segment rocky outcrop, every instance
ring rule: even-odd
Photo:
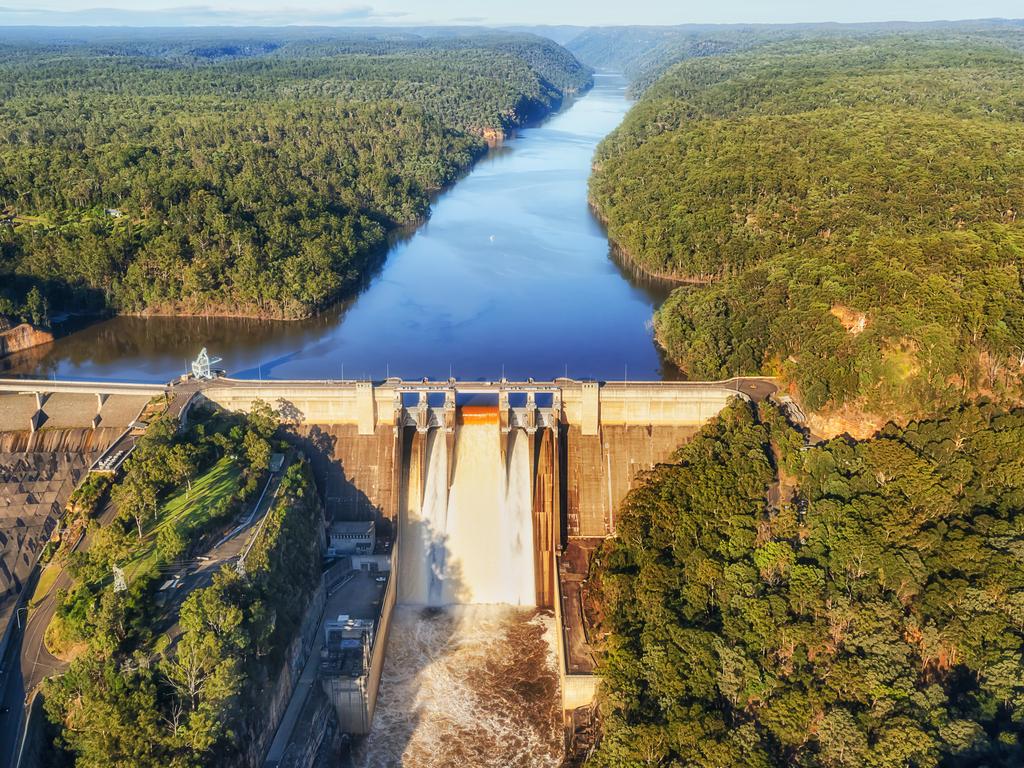
[[[55,339],[51,332],[37,328],[28,323],[22,323],[13,327],[0,331],[0,357],[44,344],[50,343]]]
[[[505,131],[501,128],[485,128],[482,132],[482,136],[487,145],[492,148],[496,147],[503,143],[506,137]]]

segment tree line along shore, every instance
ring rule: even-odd
[[[774,373],[801,404],[820,443],[774,404],[733,403],[665,465],[642,477],[617,513],[618,533],[594,554],[586,593],[587,621],[599,647],[601,739],[587,764],[597,767],[672,766],[955,768],[1020,765],[1024,760],[1024,582],[1020,581],[1024,502],[1022,379],[1024,372],[1024,231],[1021,224],[1024,133],[1018,86],[1024,73],[1024,30],[1013,22],[890,28],[706,34],[704,48],[685,35],[658,35],[632,54],[614,49],[612,32],[587,38],[586,46],[630,61],[639,101],[597,153],[590,195],[617,249],[640,270],[684,280],[654,316],[656,338],[679,368],[695,378]]]
[[[780,375],[809,412],[863,419],[871,432],[890,418],[920,418],[943,406],[981,395],[1011,404],[1020,401],[1024,368],[1024,293],[1022,289],[1024,142],[1019,86],[1024,70],[1024,33],[817,36],[680,62],[648,87],[621,127],[598,149],[590,194],[617,248],[642,270],[700,284],[678,288],[655,316],[656,337],[674,363],[695,379],[759,373]]]
[[[7,277],[0,293],[0,315],[45,325],[51,316],[70,311],[301,318],[352,292],[386,248],[389,234],[428,216],[430,195],[452,182],[487,150],[487,141],[556,109],[567,95],[587,89],[591,72],[555,43],[535,36],[480,32],[455,35],[309,30],[216,34],[213,30],[131,36],[56,30],[0,45],[0,268]]]

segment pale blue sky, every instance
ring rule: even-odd
[[[65,24],[86,23],[223,24],[331,24],[340,25],[487,24],[566,24],[589,25],[634,24],[731,23],[741,22],[766,23],[838,21],[931,20],[999,17],[1024,18],[1024,0],[781,0],[549,0],[518,0],[502,3],[467,0],[360,0],[304,0],[286,5],[279,0],[207,0],[201,3],[143,0],[0,0],[0,23]]]

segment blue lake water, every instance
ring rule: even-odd
[[[594,89],[537,127],[524,129],[480,161],[466,177],[436,199],[429,221],[392,247],[381,267],[357,296],[312,319],[293,322],[216,318],[114,318],[3,361],[7,375],[164,382],[181,373],[203,345],[225,360],[221,365],[234,377],[271,379],[420,377],[473,379],[573,377],[611,379],[655,379],[675,377],[653,344],[649,318],[668,291],[655,283],[635,279],[611,258],[605,233],[587,206],[587,184],[595,146],[621,122],[629,106],[622,77],[598,74]]]

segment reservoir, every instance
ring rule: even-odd
[[[561,595],[582,593],[571,572],[562,593],[559,558],[563,538],[598,539],[614,530],[614,507],[638,468],[651,467],[686,437],[722,388],[694,396],[688,387],[612,385],[599,410],[595,384],[569,381],[566,389],[513,393],[522,403],[479,385],[467,388],[487,402],[451,404],[433,423],[429,411],[441,406],[422,391],[424,422],[410,423],[405,396],[384,395],[403,409],[375,408],[375,387],[345,381],[303,396],[300,383],[288,382],[267,401],[294,409],[297,439],[321,460],[320,496],[332,521],[375,520],[390,529],[395,575],[381,579],[393,591],[375,626],[379,643],[355,677],[331,670],[320,693],[345,718],[354,708],[369,718],[347,727],[355,736],[334,768],[441,768],[457,764],[485,768],[559,768],[564,764],[566,712],[583,706],[594,668],[579,664],[582,609],[571,614],[578,633],[571,667],[564,618]],[[226,410],[248,410],[253,404],[229,401],[288,379],[459,378],[463,383],[501,378],[639,380],[674,378],[652,340],[650,316],[667,294],[666,286],[635,279],[612,258],[605,232],[588,207],[587,188],[595,147],[620,123],[629,107],[623,78],[600,74],[593,89],[538,126],[523,129],[486,155],[462,180],[436,198],[429,221],[396,242],[357,295],[312,319],[296,322],[217,318],[113,318],[0,362],[5,373],[40,378],[166,382],[183,373],[202,346],[221,358],[233,377],[264,380],[263,386],[228,384],[218,400],[213,381],[202,394]],[[628,412],[643,420],[644,405],[664,419],[679,404],[698,413],[668,426],[620,418]],[[343,404],[351,389],[359,414],[369,393],[369,423],[346,421]],[[44,400],[25,396],[34,428]],[[554,398],[574,398],[575,405],[555,414]],[[332,413],[310,411],[312,402],[327,403]],[[110,401],[85,397],[91,410]]]
[[[233,377],[258,379],[382,379],[389,375],[407,378],[515,379],[559,377],[652,380],[676,377],[654,346],[649,318],[667,294],[666,287],[637,281],[610,257],[608,240],[587,205],[587,184],[595,146],[621,122],[629,106],[624,78],[599,73],[592,90],[537,127],[524,129],[483,158],[469,174],[436,199],[429,221],[395,245],[359,294],[316,317],[301,321],[264,321],[224,318],[116,318],[97,323],[52,343],[2,360],[4,375],[165,382],[185,371],[187,363],[206,345]]]

